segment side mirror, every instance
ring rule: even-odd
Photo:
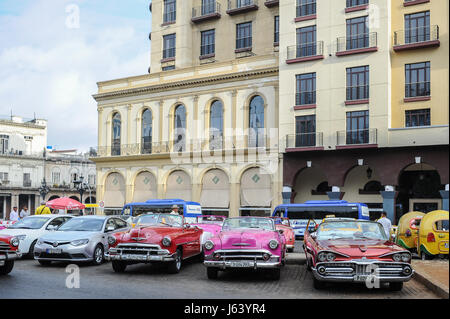
[[[114,226],[108,226],[106,229],[107,232],[114,231],[115,230]]]
[[[59,226],[53,225],[49,225],[47,228],[47,230],[51,231],[55,231],[58,227]]]
[[[284,234],[284,230],[279,230],[277,231],[281,234]]]
[[[311,238],[315,240],[317,237],[317,233],[312,233],[310,234]]]

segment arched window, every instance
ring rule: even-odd
[[[175,111],[174,122],[174,147],[175,151],[181,152],[186,150],[186,110],[184,105],[181,104],[176,107]]]
[[[250,103],[249,114],[249,147],[265,147],[264,120],[264,99],[260,96],[256,96],[252,98]]]
[[[112,144],[111,154],[112,156],[119,155],[120,155],[121,145],[121,115],[118,113],[114,113],[112,119],[112,141],[111,146]]]
[[[209,144],[211,150],[218,149],[223,149],[223,106],[221,101],[217,100],[212,103],[210,111],[210,139]]]
[[[142,150],[142,154],[151,154],[152,150],[152,113],[150,109],[147,109],[143,111],[142,116],[142,144],[141,148]]]

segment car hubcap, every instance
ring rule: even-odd
[[[95,254],[97,263],[100,263],[102,260],[102,250],[99,248],[98,247]]]
[[[177,269],[180,269],[181,267],[181,257],[178,253],[176,261],[176,265]]]

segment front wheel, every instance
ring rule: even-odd
[[[11,261],[5,261],[5,263],[4,265],[0,267],[0,275],[5,275],[9,274],[12,270],[14,266],[14,260],[9,260]]]
[[[173,274],[179,273],[181,269],[182,256],[182,252],[181,249],[177,249],[176,255],[175,256],[175,260],[171,262],[170,263],[168,267],[168,273]]]
[[[218,269],[216,268],[207,268],[207,275],[208,279],[217,279],[218,277]]]
[[[112,261],[112,266],[113,270],[117,273],[121,273],[125,272],[126,268],[127,268],[127,264],[125,262],[121,261]]]
[[[37,240],[35,240],[30,246],[29,251],[26,257],[30,259],[33,259],[34,257],[34,249],[37,242]]]
[[[96,266],[101,265],[104,261],[104,250],[102,246],[101,245],[97,245],[94,250],[93,257],[93,259],[92,264]]]
[[[389,285],[389,290],[392,291],[401,291],[403,287],[403,282],[390,282]]]

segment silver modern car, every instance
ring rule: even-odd
[[[104,253],[109,250],[108,239],[108,235],[114,233],[127,230],[130,226],[127,222],[120,218],[115,216],[82,216],[73,218],[61,226],[58,230],[40,237],[34,248],[34,258],[42,265],[49,265],[52,261],[73,262],[91,262],[95,265],[101,265],[104,261]]]

